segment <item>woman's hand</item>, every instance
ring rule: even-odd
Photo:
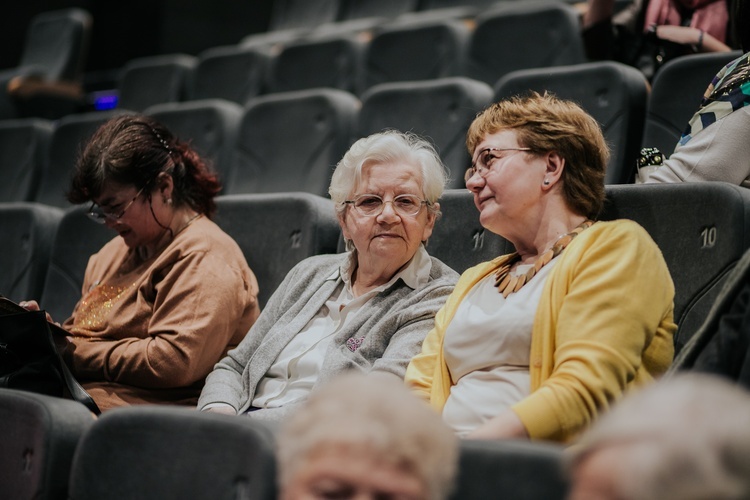
[[[30,311],[40,311],[41,309],[37,301],[33,300],[25,301],[18,302],[20,306]],[[45,313],[47,321],[56,325],[60,327],[60,323],[54,321],[49,313]]]
[[[527,430],[516,414],[511,409],[504,412],[488,421],[467,435],[467,439],[482,439],[486,440],[507,439],[528,439],[529,437]]]
[[[230,415],[237,415],[236,410],[232,407],[228,405],[218,405],[205,410],[204,411],[208,412],[225,414]]]
[[[699,29],[685,26],[661,25],[656,28],[656,36],[660,39],[684,45],[690,45],[695,47],[698,52],[720,52],[732,50],[728,46],[709,34]]]

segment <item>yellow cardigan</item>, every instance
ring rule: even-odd
[[[512,407],[533,439],[567,441],[585,429],[596,416],[631,387],[646,383],[665,372],[673,359],[673,335],[676,329],[673,319],[674,285],[660,250],[644,229],[633,221],[619,220],[611,222],[598,222],[575,238],[561,255],[548,277],[536,314],[531,338],[530,361],[531,394]],[[466,270],[446,303],[436,316],[435,325],[424,341],[421,354],[412,359],[406,374],[406,383],[432,404],[436,410],[441,411],[454,384],[444,359],[443,342],[445,332],[459,305],[472,287],[507,261],[508,256],[502,256]]]

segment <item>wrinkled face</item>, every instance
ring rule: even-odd
[[[389,260],[398,268],[405,264],[414,256],[421,242],[430,237],[436,218],[430,214],[426,206],[422,204],[416,215],[399,215],[392,202],[400,195],[413,195],[420,200],[424,200],[421,171],[417,166],[398,163],[369,163],[362,168],[362,180],[347,199],[352,200],[363,194],[378,195],[384,202],[383,211],[376,215],[362,215],[352,204],[348,205],[340,221],[345,238],[352,240],[357,250],[360,262],[366,259],[376,259]]]
[[[94,201],[102,211],[110,215],[103,220],[106,226],[115,230],[123,239],[126,245],[130,248],[152,245],[164,234],[164,229],[157,224],[149,206],[149,194],[145,190],[141,192],[134,186],[107,181],[100,194]],[[164,208],[160,199],[158,203],[154,203],[154,213],[158,216],[162,213],[163,220],[168,220],[163,212]]]
[[[519,149],[523,147],[519,144],[516,131],[509,129],[486,135],[473,151],[473,164],[487,166],[467,179],[466,186],[473,194],[475,204],[480,213],[480,223],[490,231],[503,235],[505,222],[521,222],[537,204],[542,193],[541,189],[547,165],[544,158]]]
[[[428,500],[428,493],[425,483],[414,474],[373,456],[372,450],[362,446],[348,446],[341,445],[325,448],[312,454],[301,467],[282,493],[282,499],[290,500]]]

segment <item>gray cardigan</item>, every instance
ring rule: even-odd
[[[325,303],[342,279],[328,280],[334,272],[347,262],[349,253],[310,257],[296,265],[288,274],[269,300],[263,311],[242,342],[217,364],[207,378],[198,403],[198,409],[212,403],[226,403],[242,413],[250,407],[257,385],[290,340],[301,331]],[[449,296],[458,278],[458,273],[437,259],[431,258],[430,280],[421,288],[414,291],[400,279],[367,302],[358,313],[355,321],[336,335],[329,345],[317,384],[345,370],[356,369],[365,372],[378,370],[392,373],[403,379],[408,364],[412,357],[420,352],[423,339],[434,325],[434,317]],[[261,418],[279,419],[291,409],[286,407],[284,411],[262,410],[249,414]],[[353,352],[345,342],[350,338],[363,338],[362,343]],[[256,415],[266,412],[266,416]]]

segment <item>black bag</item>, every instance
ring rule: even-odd
[[[101,414],[100,410],[92,398],[78,382],[62,359],[54,343],[52,329],[60,328],[47,322],[45,311],[28,311],[4,297],[0,297],[0,387],[21,390],[72,399],[83,404],[96,415]],[[64,335],[65,331],[60,331],[57,335]]]

